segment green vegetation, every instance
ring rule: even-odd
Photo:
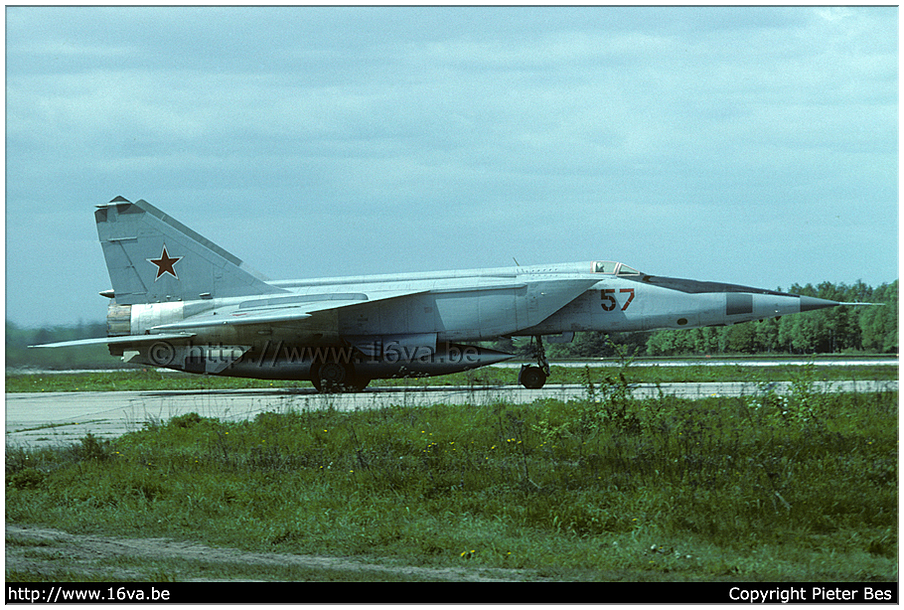
[[[852,286],[839,285],[823,282],[816,287],[793,285],[788,292],[843,302],[862,302],[885,303],[885,306],[842,307],[826,309],[781,318],[717,328],[692,329],[688,331],[659,331],[650,336],[644,353],[651,356],[666,355],[721,353],[787,353],[802,354],[851,352],[894,353],[898,351],[898,280],[889,285],[884,284],[875,290],[859,282]]]
[[[106,336],[106,323],[81,324],[74,326],[58,326],[46,328],[22,328],[7,320],[5,327],[5,351],[6,365],[7,369],[24,368],[36,368],[46,370],[71,369],[103,369],[121,366],[119,359],[110,356],[108,349],[105,345],[63,349],[28,349],[27,345],[33,345]]]
[[[126,371],[44,374],[6,374],[6,391],[10,393],[28,392],[188,390],[201,389],[222,390],[233,389],[268,388],[292,390],[313,388],[310,382],[273,381],[212,376],[203,376],[150,369],[137,369]],[[787,380],[800,373],[801,365],[780,365],[765,367],[752,367],[741,364],[729,364],[713,366],[659,367],[631,367],[624,372],[627,382],[648,384],[685,382],[774,381]],[[371,387],[428,386],[462,386],[479,387],[505,385],[517,385],[518,368],[486,367],[469,372],[415,380],[407,379],[373,380]],[[893,380],[898,378],[898,369],[893,366],[859,366],[847,368],[836,366],[821,366],[816,362],[806,366],[815,379],[829,381],[862,379],[877,380]],[[583,384],[587,374],[583,368],[558,366],[552,365],[549,384]],[[612,375],[613,367],[589,367],[593,378]]]
[[[617,371],[601,378],[584,369],[587,398],[579,401],[539,400],[525,406],[501,402],[463,406],[396,407],[355,413],[326,410],[260,414],[252,421],[228,422],[186,414],[106,442],[88,434],[77,446],[54,450],[6,450],[6,511],[8,523],[41,523],[80,533],[172,538],[261,552],[363,556],[419,566],[526,569],[530,579],[617,580],[892,581],[897,580],[897,393],[843,395],[814,392],[812,367],[797,374],[791,394],[783,397],[765,390],[754,396],[689,401],[670,397],[638,401],[627,399],[627,371]],[[160,572],[170,575],[179,570],[160,565]]]
[[[44,374],[6,374],[6,393],[23,392],[111,391],[185,390],[204,389],[238,389],[284,387],[291,388],[297,386],[312,388],[310,383],[279,382],[275,387],[273,382],[251,379],[207,376],[150,369],[135,369],[122,371]]]

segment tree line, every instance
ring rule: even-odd
[[[873,288],[859,281],[852,285],[823,282],[815,286],[793,284],[787,292],[842,302],[884,303],[884,306],[838,307],[728,326],[610,334],[599,332],[578,333],[572,343],[547,345],[547,354],[553,358],[610,357],[624,352],[637,356],[674,356],[736,354],[806,354],[851,352],[898,353],[898,279],[891,283]],[[533,352],[528,341],[515,346],[516,351],[526,356]]]
[[[119,359],[110,356],[106,346],[95,346],[61,349],[27,349],[27,345],[33,345],[106,336],[106,322],[80,323],[76,325],[34,328],[21,326],[6,320],[5,329],[5,363],[7,368],[79,369],[84,368],[111,368],[119,365]]]

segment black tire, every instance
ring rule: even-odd
[[[346,385],[346,391],[353,392],[362,392],[370,382],[370,379],[363,378],[357,377],[353,377]]]
[[[351,365],[331,362],[327,362],[320,365],[312,376],[312,382],[315,388],[321,393],[360,392],[367,386],[370,380],[355,375]]]
[[[524,388],[531,389],[539,389],[543,387],[547,378],[547,376],[541,368],[537,366],[527,366],[522,368],[519,374],[519,381]]]
[[[336,393],[344,391],[346,382],[350,376],[348,366],[334,362],[325,362],[318,367],[313,377],[316,381],[313,385],[322,393]]]

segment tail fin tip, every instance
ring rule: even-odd
[[[106,204],[99,205],[95,215],[98,232],[113,286],[113,293],[118,304],[148,303],[263,294],[285,291],[268,284],[262,276],[246,267],[241,260],[142,199],[132,202],[120,195]]]

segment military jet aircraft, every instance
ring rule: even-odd
[[[196,373],[270,379],[310,380],[320,392],[359,391],[376,378],[432,376],[464,371],[510,359],[512,355],[469,343],[515,336],[536,337],[536,364],[523,365],[518,379],[525,388],[542,388],[550,372],[541,337],[552,336],[567,342],[578,331],[620,332],[733,324],[837,306],[844,303],[744,286],[647,275],[623,263],[605,260],[547,265],[299,280],[271,281],[246,266],[241,260],[143,200],[132,202],[120,196],[95,210],[97,228],[113,288],[99,293],[111,299],[107,316],[108,337],[34,346],[55,347],[102,344],[125,361]]]

